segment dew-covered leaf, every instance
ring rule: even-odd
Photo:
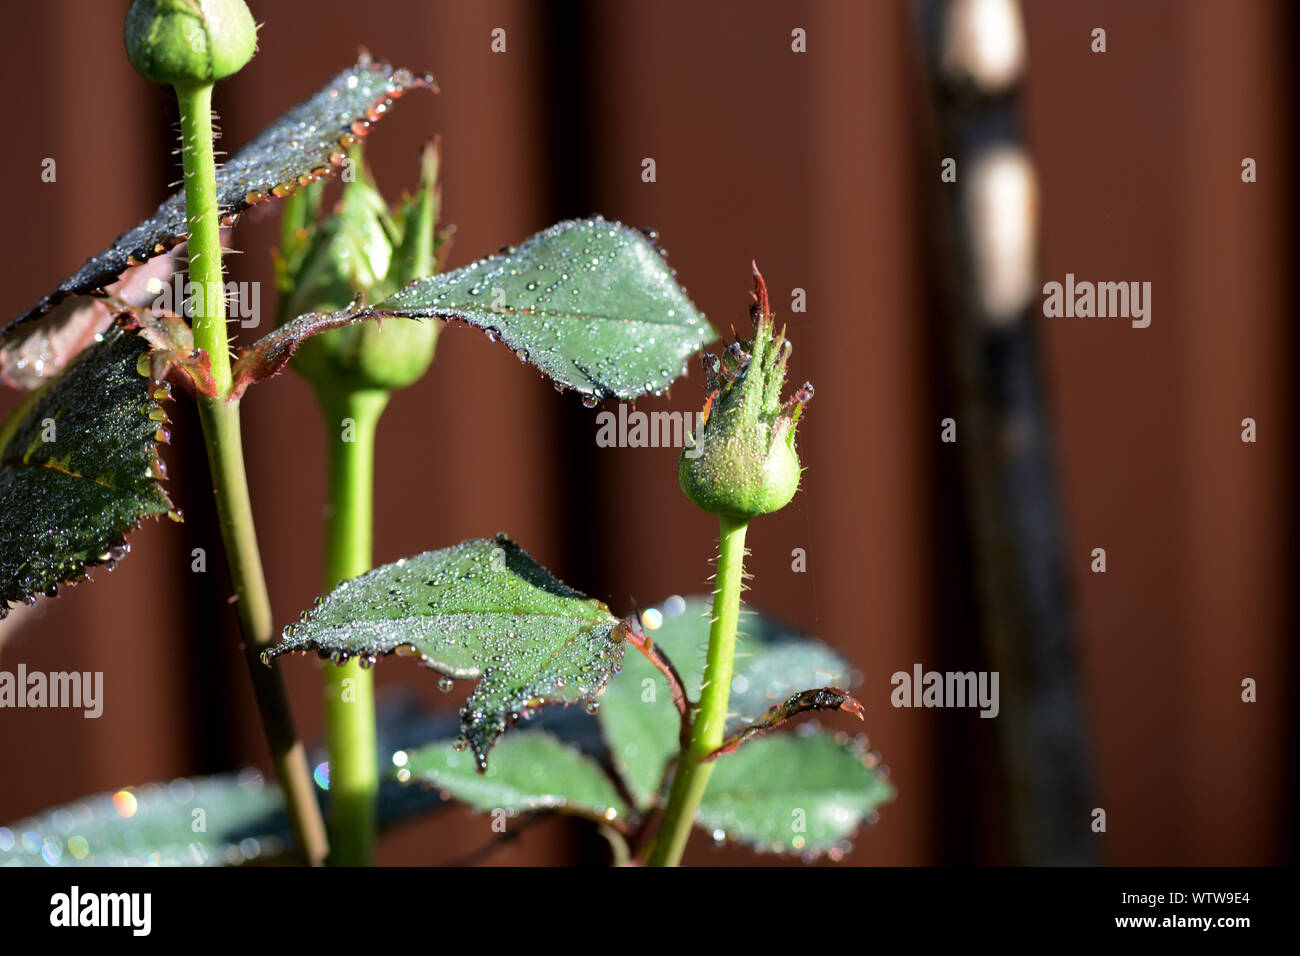
[[[314,650],[339,662],[355,657],[367,660],[393,653],[417,658],[449,679],[480,679],[461,714],[461,727],[481,770],[487,766],[487,753],[505,728],[544,704],[593,701],[622,662],[624,629],[604,604],[561,583],[503,534],[493,539],[478,539],[383,566],[340,585],[284,632],[284,639],[269,655]]]
[[[629,653],[619,676],[602,697],[598,718],[614,762],[641,808],[646,806],[658,795],[667,765],[678,753],[680,718],[665,677],[639,653]],[[734,732],[809,685],[848,685],[851,675],[848,663],[822,642],[793,633],[768,618],[747,612],[742,614],[730,703],[729,732]],[[705,596],[671,599],[659,607],[664,623],[646,634],[675,665],[690,700],[698,700],[707,651],[712,600]]]
[[[158,283],[169,283],[177,268],[173,254],[162,254],[141,267],[129,269],[121,279],[105,287],[105,296],[77,295],[61,300],[40,322],[29,322],[0,338],[0,382],[20,389],[33,389],[50,380],[109,327],[115,314],[126,311],[137,314],[156,300]]]
[[[280,196],[331,174],[345,159],[345,148],[390,110],[393,101],[410,89],[432,87],[432,77],[415,75],[363,57],[357,64],[341,72],[313,96],[288,111],[217,168],[217,189],[219,209],[224,224],[232,224],[248,207]],[[1,341],[22,324],[38,318],[67,296],[99,291],[117,280],[129,268],[173,248],[187,237],[185,195],[183,190],[164,201],[148,219],[124,234],[0,332]]]
[[[144,865],[179,866],[228,865],[280,854],[293,844],[278,786],[264,784],[259,774],[250,771],[243,774],[178,780],[102,793],[0,828],[0,866],[137,866]],[[195,822],[201,818],[204,828],[196,831]]]
[[[474,756],[448,739],[411,752],[395,773],[404,782],[423,783],[445,792],[449,796],[486,813],[501,808],[513,813],[547,810],[608,822],[622,828],[629,815],[629,809],[605,770],[591,757],[547,733],[533,730],[504,734],[494,750],[488,771],[479,774]]]
[[[0,827],[0,866],[223,866],[247,863],[297,862],[292,831],[278,786],[264,783],[259,772],[249,769],[237,774],[181,779],[98,794]],[[443,806],[439,793],[406,786],[394,780],[382,780],[377,799],[377,821],[381,831]],[[319,800],[328,808],[329,794],[317,791]]]
[[[97,794],[0,827],[0,866],[210,866],[301,862],[294,853],[294,839],[278,786],[264,783],[258,771],[249,768],[240,773],[155,783]],[[409,765],[409,755],[429,748],[456,732],[457,718],[443,712],[430,712],[407,699],[381,700],[377,720],[380,780],[377,802],[377,823],[381,832],[445,807],[440,787],[428,788],[402,783],[392,771]],[[560,746],[598,747],[594,723],[586,714],[561,710],[546,714],[536,722],[547,726],[546,735]],[[323,751],[314,758],[318,788],[328,783]],[[326,788],[315,792],[327,813],[331,795]],[[203,829],[195,830],[196,810],[202,810]],[[609,803],[623,820],[623,802]],[[585,792],[599,796],[594,786]]]
[[[598,218],[561,222],[518,245],[456,270],[417,281],[373,308],[378,314],[458,320],[479,327],[558,384],[581,392],[590,404],[608,397],[632,398],[647,393],[662,393],[685,370],[685,360],[714,338],[716,334],[679,285],[659,250],[641,233],[619,223]]]
[[[31,395],[0,428],[0,617],[10,603],[56,591],[57,585],[81,576],[87,567],[112,560],[122,551],[124,535],[146,517],[169,513],[169,502],[158,480],[162,473],[156,450],[166,418],[160,406],[168,391],[140,374],[138,366],[148,347],[139,338],[115,326],[105,332],[101,341],[80,353],[59,378]]]
[[[249,768],[239,773],[147,784],[94,795],[0,827],[0,866],[126,866],[130,865],[211,866],[296,861],[293,834],[278,786],[264,783],[260,772]],[[457,723],[452,715],[427,710],[408,697],[380,697],[377,716],[378,769],[381,776],[377,801],[377,822],[381,831],[445,806],[438,792],[404,785],[389,776],[397,761],[396,755],[454,733]],[[328,784],[324,750],[313,753],[318,788]],[[582,731],[576,720],[557,721],[560,734]],[[331,797],[327,789],[316,789],[316,796],[327,811]],[[204,829],[194,828],[201,808]]]
[[[894,790],[862,743],[821,731],[811,734],[780,734],[760,738],[717,760],[696,816],[696,824],[711,834],[716,841],[737,841],[764,851],[812,856],[847,850],[847,841],[876,808],[894,797]]]

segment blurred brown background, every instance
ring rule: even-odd
[[[818,388],[799,438],[807,475],[794,505],[751,530],[754,603],[845,650],[864,673],[867,728],[901,792],[847,860],[860,865],[1003,861],[992,725],[970,712],[892,709],[887,701],[892,671],[967,666],[975,642],[953,509],[960,477],[939,438],[942,372],[927,292],[941,267],[927,255],[928,201],[939,180],[912,7],[900,2],[526,3],[522,2],[249,2],[262,27],[259,56],[216,94],[228,151],[351,62],[359,44],[398,64],[436,72],[441,94],[408,96],[368,141],[379,184],[392,197],[415,181],[418,144],[442,134],[445,220],[458,225],[451,265],[461,265],[562,218],[594,212],[659,231],[681,280],[718,328],[747,327],[749,260],[757,258],[796,344],[791,373]],[[1143,331],[1111,319],[1037,319],[1058,455],[1098,803],[1109,812],[1099,857],[1113,864],[1246,864],[1289,860],[1294,844],[1294,406],[1292,29],[1296,12],[1283,2],[1030,2],[1025,127],[1041,186],[1041,276],[1151,281],[1154,321]],[[620,610],[706,589],[715,527],[677,491],[673,450],[596,448],[594,415],[475,331],[447,328],[430,375],[395,400],[379,431],[376,562],[506,530],[563,579]],[[106,708],[99,721],[60,711],[0,712],[0,823],[105,788],[266,762],[211,523],[197,421],[176,405],[170,490],[187,523],[149,523],[118,570],[0,626],[0,667],[105,671]],[[0,66],[10,138],[0,158],[7,191],[0,315],[15,315],[154,206],[171,180],[171,95],[132,73],[119,40],[125,3],[56,0],[7,10],[14,45]],[[289,373],[251,392],[244,407],[252,489],[277,617],[287,624],[317,593],[322,536],[324,438],[308,387]],[[383,861],[430,864],[466,854],[489,838],[488,821],[457,809],[388,836]],[[599,861],[600,847],[561,821],[538,828],[490,859],[502,863]],[[260,280],[269,316],[275,211],[250,216],[234,233],[233,279]],[[285,665],[302,734],[319,735],[317,663],[296,658]],[[453,706],[412,663],[381,663],[380,686],[408,685],[436,706]],[[669,399],[640,406],[698,410],[702,379],[696,366]],[[740,851],[712,852],[700,838],[695,862],[743,863]],[[209,549],[210,573],[190,573],[191,548]],[[1091,548],[1107,548],[1108,573],[1088,573]],[[1109,52],[1090,54],[1089,32],[1106,27]],[[788,314],[794,287],[807,290],[808,313]],[[1258,680],[1259,702],[1240,702],[1241,678]],[[1240,182],[1244,156],[1258,160],[1259,182]],[[42,158],[58,160],[57,184],[40,182]],[[1258,421],[1258,444],[1239,441],[1245,416]],[[807,29],[807,54],[790,52],[792,28]],[[489,51],[492,28],[507,29],[507,53]],[[808,573],[790,572],[794,547],[807,549]],[[656,159],[658,182],[641,182],[641,158]]]

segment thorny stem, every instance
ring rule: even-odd
[[[679,864],[689,838],[695,815],[712,773],[714,762],[701,762],[722,744],[729,704],[742,584],[747,521],[720,517],[719,549],[708,653],[700,700],[692,715],[688,745],[679,756],[672,787],[663,820],[646,860],[650,866],[675,866]]]
[[[373,863],[378,775],[373,673],[355,659],[341,666],[325,666],[322,682],[326,728],[330,757],[329,769],[331,865],[364,866]],[[325,591],[370,569],[372,560],[373,486],[375,433],[379,419],[390,397],[386,390],[336,391],[320,388],[317,393],[326,430],[329,453],[328,519],[324,581]],[[345,426],[350,434],[338,434]]]
[[[297,737],[283,681],[277,665],[265,666],[259,656],[274,643],[274,622],[254,526],[243,456],[238,402],[227,402],[231,380],[227,335],[211,123],[211,85],[176,87],[181,123],[189,241],[189,278],[201,292],[194,297],[194,343],[208,354],[217,395],[197,397],[224,547],[253,688],[295,837],[308,864],[321,865],[327,853],[327,838],[303,746]]]
[[[177,88],[181,130],[188,233],[188,277],[197,287],[192,301],[195,344],[211,357],[211,372],[218,395],[223,397],[230,391],[231,379],[225,313],[224,278],[220,244],[220,226],[217,200],[211,118],[211,85]]]

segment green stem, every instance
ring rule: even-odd
[[[198,402],[222,537],[252,684],[295,837],[308,864],[320,865],[328,852],[325,831],[306,756],[295,731],[285,687],[277,665],[263,666],[259,655],[274,644],[274,621],[257,542],[243,456],[238,403],[228,401],[231,377],[225,318],[224,290],[211,129],[211,87],[176,87],[180,110],[189,238],[189,276],[202,292],[194,297],[194,343],[208,354],[217,395],[199,397]]]
[[[330,755],[330,836],[332,865],[364,866],[373,863],[378,772],[373,683],[373,672],[353,660],[342,666],[327,666],[322,673],[325,719]],[[390,397],[387,391],[335,391],[321,388],[317,392],[326,429],[329,461],[328,521],[324,581],[325,591],[370,569],[372,560],[373,480],[376,425]]]
[[[231,378],[225,316],[224,277],[220,244],[220,232],[211,123],[211,86],[176,87],[180,115],[188,232],[188,273],[190,282],[197,286],[192,302],[195,345],[208,353],[218,396],[224,398],[230,390]]]
[[[702,759],[722,745],[728,712],[741,595],[747,522],[721,517],[719,549],[708,653],[700,700],[693,712],[687,749],[680,754],[665,814],[646,862],[653,866],[676,866],[680,861],[689,838],[695,815],[712,773],[713,763],[701,763]]]
[[[308,864],[323,865],[328,849],[323,821],[304,748],[296,734],[285,686],[277,663],[265,666],[259,655],[274,644],[274,621],[257,542],[245,473],[238,404],[201,396],[198,403],[216,500],[217,510],[247,663],[257,704],[295,836]]]

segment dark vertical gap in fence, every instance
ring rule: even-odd
[[[925,427],[933,430],[928,434],[926,470],[934,475],[929,549],[932,556],[934,605],[933,630],[922,647],[938,657],[917,657],[927,670],[972,670],[981,666],[978,645],[977,608],[969,570],[975,559],[970,540],[962,531],[966,521],[961,463],[958,446],[940,441],[943,419],[955,416],[960,394],[953,377],[944,373],[948,362],[944,297],[934,282],[924,282],[919,317],[925,322],[924,347],[915,379],[925,383]],[[979,747],[978,717],[950,711],[937,724],[932,760],[936,791],[936,845],[940,860],[952,865],[975,865],[982,862],[980,768],[984,765]],[[916,110],[911,113],[909,142],[916,161],[928,170],[935,166],[930,155],[936,130],[923,89],[926,81],[924,55],[915,30],[902,39],[915,51],[907,63],[918,91]],[[952,255],[940,229],[918,229],[912,254],[919,263],[945,262]],[[920,176],[915,187],[915,205],[924,223],[941,222],[944,211],[929,176]]]
[[[544,18],[546,76],[539,78],[547,137],[541,187],[549,200],[548,221],[585,216],[594,212],[598,197],[592,194],[591,144],[595,142],[589,93],[598,67],[595,6],[586,0],[562,0],[547,6]],[[600,481],[592,429],[588,417],[565,414],[562,408],[555,413],[562,414],[555,468],[559,469],[557,504],[562,513],[564,577],[593,592],[604,584],[604,547],[600,533],[604,483]],[[602,865],[608,858],[607,844],[588,824],[568,823],[573,838],[568,844],[573,865]],[[574,396],[566,394],[557,401],[575,404]]]
[[[1089,829],[1091,764],[1077,673],[1075,623],[1068,589],[1065,540],[1055,478],[1049,414],[1045,405],[1034,321],[1038,299],[1032,289],[1014,309],[998,316],[980,296],[977,223],[970,214],[977,164],[1003,148],[1023,156],[1018,110],[1019,76],[991,89],[947,69],[942,60],[951,6],[934,0],[920,0],[918,14],[935,111],[939,156],[956,158],[957,181],[941,185],[947,249],[934,278],[942,297],[950,386],[956,396],[957,452],[961,460],[971,576],[986,668],[1000,673],[1000,732],[1002,805],[1009,829],[1011,860],[1028,864],[1083,864],[1096,860],[1096,836]]]

